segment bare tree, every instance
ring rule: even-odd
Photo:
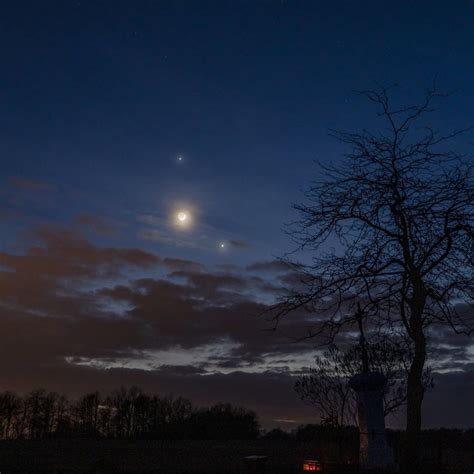
[[[367,99],[378,107],[384,127],[380,131],[333,132],[333,136],[347,146],[348,151],[340,163],[323,167],[325,178],[312,184],[306,195],[307,202],[294,206],[301,216],[292,231],[300,249],[312,251],[311,264],[293,264],[301,275],[301,285],[283,297],[274,314],[276,322],[286,315],[298,309],[308,310],[315,315],[309,337],[321,336],[330,343],[339,332],[354,323],[355,305],[359,301],[371,327],[405,334],[411,342],[411,358],[407,383],[407,464],[416,467],[421,426],[421,407],[424,394],[423,375],[427,353],[428,328],[433,324],[446,325],[457,333],[471,333],[473,320],[468,318],[465,308],[473,304],[474,193],[472,165],[463,157],[446,149],[447,142],[466,130],[456,131],[442,135],[429,126],[421,126],[420,121],[433,111],[433,101],[442,96],[433,85],[420,104],[398,108],[392,105],[390,88],[361,92]]]
[[[315,365],[310,369],[308,373],[299,377],[295,384],[295,390],[303,401],[308,403],[317,409],[322,423],[326,425],[337,427],[353,424],[355,419],[353,396],[351,389],[349,386],[348,381],[353,372],[352,368],[347,366],[347,360],[335,346],[333,346],[321,356],[315,357]]]
[[[77,428],[84,434],[97,434],[98,432],[99,407],[101,404],[101,400],[99,392],[95,391],[95,392],[85,394],[73,405],[72,410]]]
[[[363,371],[361,350],[361,346],[351,346],[343,350],[334,345],[320,356],[316,356],[314,366],[305,374],[300,376],[295,384],[295,390],[304,401],[314,406],[320,414],[321,421],[326,424],[338,427],[354,423],[356,418],[356,401],[353,391],[348,384],[351,377]],[[386,380],[383,396],[384,400],[384,415],[386,416],[398,410],[406,403],[407,395],[406,377],[409,361],[409,354],[403,342],[385,340],[368,345],[367,350],[370,368],[383,374]],[[433,385],[430,369],[425,369],[423,380],[425,389]]]
[[[21,412],[22,406],[22,399],[16,393],[9,391],[7,391],[0,394],[0,415],[1,439],[9,439],[14,437],[14,422]]]

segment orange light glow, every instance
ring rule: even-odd
[[[320,463],[317,461],[311,461],[307,460],[309,461],[305,461],[303,465],[303,471],[320,472],[322,472],[322,468]]]

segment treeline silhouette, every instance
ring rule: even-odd
[[[288,432],[276,427],[262,435],[263,439],[279,441],[295,441],[299,443],[303,443],[307,442],[316,443],[322,440],[326,442],[334,442],[338,443],[343,442],[350,445],[354,445],[358,451],[359,445],[359,431],[357,426],[333,426],[326,424],[302,424],[292,431]],[[473,451],[474,443],[474,428],[465,429],[455,428],[439,428],[435,429],[426,429],[422,430],[421,437],[424,443],[428,445],[461,451]],[[389,444],[393,447],[399,447],[406,443],[406,432],[402,430],[387,429],[386,433]]]
[[[261,438],[274,442],[285,442],[292,445],[310,443],[314,452],[323,459],[330,459],[352,463],[357,462],[359,449],[359,429],[355,426],[334,426],[326,424],[307,424],[299,426],[290,433],[276,428],[265,433]],[[465,470],[458,471],[452,466],[474,465],[474,429],[439,428],[422,430],[420,437],[423,443],[422,456],[425,464],[436,468],[427,472],[438,472],[442,473],[469,472]],[[405,431],[387,429],[388,443],[393,450],[396,461],[401,463],[409,440]]]
[[[255,413],[223,402],[210,407],[194,407],[190,400],[180,397],[161,397],[144,393],[139,388],[133,387],[128,389],[120,388],[105,396],[97,392],[88,393],[75,400],[70,400],[66,396],[40,389],[23,396],[10,391],[0,392],[0,439],[84,438],[157,439],[167,440],[184,439],[256,439],[259,435],[259,424]]]

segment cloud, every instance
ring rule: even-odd
[[[243,240],[233,239],[231,239],[227,241],[227,242],[229,246],[235,249],[243,250],[251,247],[250,243],[247,242]]]
[[[162,264],[171,270],[180,271],[196,272],[204,270],[204,265],[196,262],[184,259],[166,257],[162,259]]]
[[[274,273],[287,272],[291,268],[288,264],[279,260],[271,260],[269,261],[263,261],[255,262],[247,266],[246,268],[248,271],[263,272],[276,272]]]
[[[139,385],[146,390],[187,396],[201,405],[225,400],[241,404],[257,411],[267,425],[280,424],[272,420],[294,419],[299,422],[316,421],[316,413],[298,401],[293,389],[294,376],[311,363],[315,349],[312,341],[295,343],[293,338],[303,333],[311,318],[317,322],[315,315],[300,312],[283,321],[279,331],[269,331],[269,323],[260,315],[267,307],[260,296],[276,289],[266,275],[250,275],[237,267],[209,269],[197,262],[150,253],[138,248],[102,247],[69,230],[44,225],[32,234],[32,242],[24,253],[0,252],[0,334],[4,335],[1,346],[0,366],[4,387],[24,392],[39,387],[77,394],[97,388],[106,391],[121,385]],[[428,401],[427,423],[444,423],[444,418],[437,412],[449,399],[451,389],[467,393],[456,395],[459,406],[453,407],[453,419],[462,424],[461,407],[468,408],[472,395],[472,353],[469,345],[440,332],[433,335],[440,349],[439,358],[449,357],[449,351],[456,351],[455,366],[459,373],[437,373],[436,397]],[[267,271],[258,261],[255,268]]]
[[[155,255],[136,248],[103,248],[95,246],[74,232],[49,226],[43,226],[34,233],[38,244],[30,247],[26,255],[19,255],[0,252],[0,265],[25,277],[29,278],[35,275],[40,279],[46,277],[60,277],[81,278],[85,277],[104,278],[119,275],[123,266],[150,267],[159,263],[160,259]]]
[[[254,292],[265,288],[266,282],[258,276],[246,277],[237,274],[206,271],[204,266],[194,261],[160,256],[137,249],[96,246],[79,235],[67,230],[44,226],[34,233],[35,241],[23,255],[0,252],[0,311],[6,315],[4,322],[12,326],[17,321],[19,330],[5,329],[5,333],[16,334],[25,326],[33,328],[39,344],[55,349],[57,358],[71,357],[102,358],[120,361],[145,358],[145,352],[162,351],[178,346],[197,353],[205,346],[222,344],[222,340],[229,340],[232,347],[228,354],[208,358],[215,367],[220,356],[223,367],[246,367],[250,364],[264,362],[264,354],[278,353],[289,341],[283,334],[264,331],[269,326],[260,316],[265,306],[256,300]],[[129,268],[149,271],[155,268],[172,270],[167,277],[129,279]],[[308,350],[306,345],[286,346],[288,353]],[[60,335],[59,341],[47,346],[53,335]],[[20,345],[11,350],[29,351]]]
[[[39,193],[52,192],[56,190],[56,187],[50,183],[43,181],[24,178],[18,177],[11,177],[10,182],[11,186],[20,191],[30,193]]]
[[[169,243],[173,243],[174,239],[170,236],[159,230],[155,229],[146,228],[144,229],[140,229],[137,234],[138,238],[145,240],[158,242]]]
[[[155,215],[149,214],[143,214],[137,216],[137,221],[141,223],[145,224],[149,226],[160,227],[166,225],[167,220],[163,218]]]
[[[137,221],[146,226],[139,229],[136,236],[141,240],[159,242],[165,244],[171,244],[180,247],[184,247],[207,250],[215,249],[216,243],[216,236],[220,235],[220,230],[204,222],[195,221],[186,232],[178,231],[172,227],[170,220],[163,217],[151,214],[143,214],[137,216]],[[240,239],[230,238],[223,240],[228,249],[239,250],[244,250],[251,247],[250,243]]]
[[[36,214],[41,214],[47,209],[57,208],[58,200],[58,188],[54,185],[45,181],[20,177],[10,177],[7,182],[9,186],[4,186],[1,191],[1,202],[0,206],[11,215],[16,215],[19,221],[31,218]]]
[[[265,354],[281,352],[283,342],[269,333],[258,330],[262,322],[258,316],[264,306],[241,293],[264,281],[258,278],[248,280],[238,275],[206,272],[204,267],[196,262],[159,256],[136,249],[98,247],[73,232],[51,227],[43,227],[34,233],[35,241],[23,255],[1,253],[0,260],[3,269],[0,273],[0,332],[8,336],[2,341],[0,363],[5,387],[24,392],[40,386],[74,395],[93,389],[110,390],[121,385],[141,385],[145,390],[187,396],[202,405],[223,400],[247,405],[259,411],[264,419],[281,418],[281,404],[287,398],[296,401],[290,378],[277,367],[278,375],[267,373],[265,366]],[[140,278],[109,286],[104,279],[123,278],[129,267],[148,268],[155,266],[171,269],[177,281],[155,278]],[[249,385],[238,388],[243,383],[258,386],[272,398],[265,404],[256,402]],[[280,402],[271,394],[277,387],[286,391]],[[260,365],[260,377],[250,373],[253,365]],[[95,288],[83,288],[84,279]]]
[[[98,216],[91,214],[83,213],[76,217],[76,222],[80,228],[89,229],[100,235],[111,235],[115,229],[113,225],[106,220]]]

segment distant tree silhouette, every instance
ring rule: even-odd
[[[85,436],[99,435],[99,409],[101,402],[100,394],[97,391],[95,392],[83,395],[76,403],[72,404],[71,410],[71,414],[75,424],[78,434],[81,434]]]
[[[0,394],[0,416],[2,439],[10,439],[16,437],[15,428],[16,428],[15,424],[21,412],[22,406],[22,399],[17,394],[7,391]]]
[[[43,390],[36,390],[22,397],[10,391],[0,393],[0,419],[1,439],[43,439],[53,437],[69,438],[73,437],[87,438],[156,439],[167,440],[190,439],[253,439],[259,435],[259,426],[256,414],[245,409],[222,403],[206,408],[195,408],[189,400],[181,397],[160,397],[143,393],[138,387],[126,389],[122,387],[104,397],[98,392],[88,393],[73,401],[68,401],[66,397]]]
[[[155,403],[155,423],[152,433],[155,437],[167,439],[176,439],[188,437],[187,432],[190,418],[194,410],[190,401],[181,397],[174,398],[166,397],[167,398],[157,399]]]
[[[292,235],[302,249],[313,252],[312,264],[303,264],[286,259],[300,274],[301,284],[284,295],[274,314],[275,321],[298,309],[315,313],[314,325],[307,335],[332,342],[338,333],[354,324],[355,305],[360,302],[369,327],[389,332],[402,332],[409,338],[411,354],[407,385],[407,468],[416,471],[418,462],[421,409],[424,394],[423,373],[427,356],[427,335],[430,327],[444,325],[459,333],[471,333],[473,320],[466,315],[466,305],[472,307],[474,291],[473,267],[474,259],[474,194],[472,164],[458,155],[446,149],[447,142],[465,130],[441,134],[420,122],[432,109],[433,100],[441,96],[433,85],[420,104],[397,108],[392,105],[390,89],[369,90],[361,94],[378,107],[385,128],[376,131],[348,132],[333,132],[333,136],[349,148],[343,161],[321,167],[325,177],[311,186],[306,195],[307,202],[294,206],[301,216],[293,228]]]

